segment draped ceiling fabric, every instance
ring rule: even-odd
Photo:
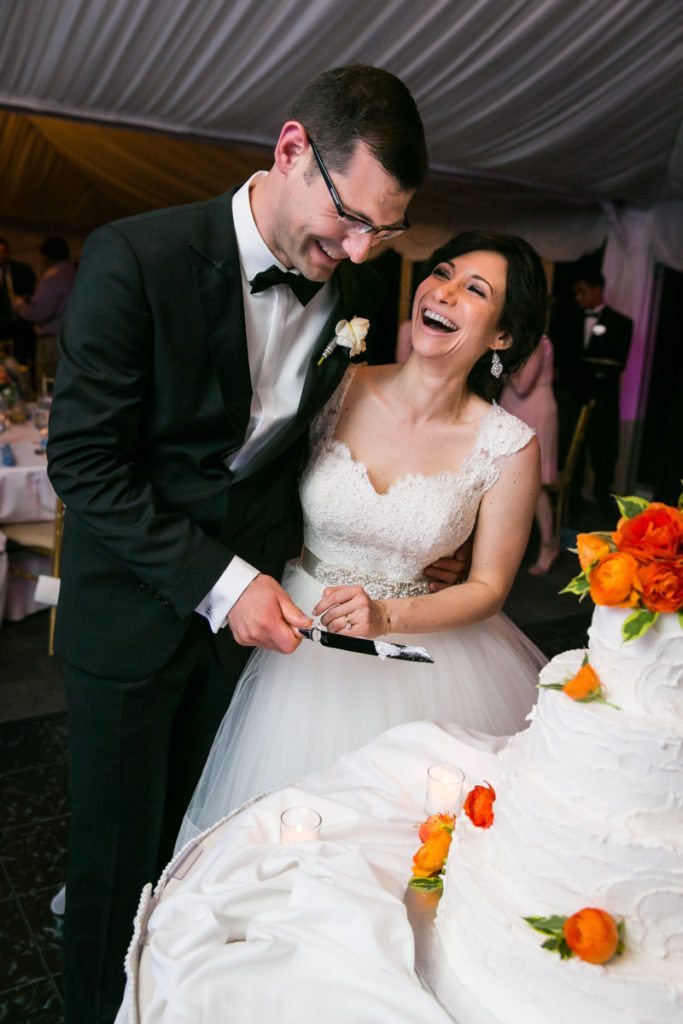
[[[635,339],[626,379],[643,382],[654,260],[683,271],[683,139],[680,102],[683,91],[683,2],[677,0],[369,0],[2,0],[0,7],[0,225],[82,234],[97,224],[126,214],[217,194],[258,167],[267,166],[289,101],[314,74],[336,65],[363,61],[384,67],[404,78],[417,100],[426,127],[432,176],[410,207],[414,229],[395,243],[410,258],[423,258],[456,230],[471,225],[524,233],[547,260],[573,260],[607,242],[605,266],[610,302],[635,319]],[[637,418],[641,386],[624,389],[623,418]]]

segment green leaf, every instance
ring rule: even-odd
[[[650,502],[646,499],[639,496],[618,496],[614,495],[616,501],[621,515],[629,519],[633,518],[643,512],[649,506]]]
[[[572,951],[568,945],[564,936],[560,935],[549,939],[542,943],[542,948],[546,949],[552,952],[557,952],[562,960],[564,960],[572,957],[573,955]]]
[[[658,618],[659,613],[650,611],[646,609],[640,609],[635,611],[627,617],[622,626],[622,633],[623,637],[626,642],[636,639],[644,635],[651,627]]]
[[[595,702],[603,704],[612,708],[616,710],[622,710],[621,707],[608,701],[601,695],[596,695],[596,696],[583,699],[587,702]]]
[[[555,938],[560,938],[562,931],[566,916],[554,915],[549,917],[525,917],[524,920],[540,933],[548,935]]]
[[[440,876],[436,875],[437,876],[421,877],[412,877],[407,885],[418,890],[427,891],[441,890],[443,884]]]
[[[559,593],[573,593],[582,596],[589,592],[590,586],[589,580],[586,573],[582,572],[572,579]]]
[[[539,683],[538,686],[540,688],[545,688],[553,690],[562,691],[564,688],[564,684],[557,683],[553,684],[543,684]]]
[[[683,608],[678,611],[678,614],[679,622],[682,628],[683,628]]]
[[[678,504],[678,509],[682,511],[683,511],[683,492],[679,495]],[[682,485],[683,483],[683,478],[681,481]]]
[[[624,922],[623,920],[617,924],[617,928],[619,937],[619,941],[615,951],[615,955],[622,955],[625,949]]]

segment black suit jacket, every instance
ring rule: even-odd
[[[348,364],[347,351],[338,349],[319,368],[315,365],[339,318],[373,314],[376,290],[373,271],[342,265],[335,275],[340,296],[316,345],[296,419],[282,428],[242,471],[232,474],[223,460],[241,446],[250,415],[251,389],[244,323],[242,289],[229,193],[210,201],[139,216],[98,229],[87,241],[64,325],[48,449],[50,479],[67,507],[57,625],[57,651],[67,660],[95,674],[140,679],[164,665],[186,635],[195,609],[236,553],[267,574],[279,577],[299,527],[298,474],[310,419],[333,392]],[[233,643],[228,629],[219,632],[218,647]]]
[[[19,261],[9,260],[9,268],[12,279],[12,289],[15,297],[24,297],[29,296],[34,292],[36,281],[36,276],[33,270],[29,265]],[[13,312],[9,297],[4,286],[1,282],[4,275],[0,274],[0,338],[14,337],[17,332],[21,331],[23,323]]]
[[[578,402],[583,403],[592,398],[618,398],[620,376],[626,365],[632,337],[632,320],[605,305],[594,326],[588,346],[584,349],[584,317],[580,311],[558,320],[554,325],[552,337],[555,350],[555,361],[559,384],[573,391]],[[605,358],[609,363],[595,362]]]

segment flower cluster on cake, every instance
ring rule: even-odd
[[[614,532],[580,535],[577,546],[582,570],[568,589],[595,601],[587,649],[558,654],[541,672],[539,698],[529,729],[513,737],[498,758],[499,774],[486,828],[465,813],[457,817],[446,862],[436,927],[450,974],[457,976],[458,1003],[452,1009],[461,1024],[569,1024],[579,1018],[589,1024],[674,1024],[683,1020],[683,615],[683,514],[680,508],[634,499],[618,499],[621,516]]]

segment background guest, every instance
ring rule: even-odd
[[[15,308],[15,299],[19,297],[29,297],[34,291],[36,279],[33,269],[27,264],[11,258],[11,247],[6,239],[0,237],[0,341],[12,341],[11,349],[13,354],[20,363],[33,362],[35,346],[35,338],[33,327],[28,323],[20,319]]]
[[[70,259],[69,245],[65,239],[60,237],[49,237],[41,244],[40,251],[45,268],[35,292],[31,298],[17,297],[15,301],[16,312],[21,318],[34,324],[36,329],[35,384],[40,387],[43,376],[54,377],[58,359],[58,337],[68,300],[75,282],[76,268]]]
[[[554,320],[551,331],[558,373],[558,393],[571,394],[573,401],[572,432],[580,406],[591,399],[595,401],[583,448],[579,455],[573,481],[571,502],[574,515],[580,509],[587,454],[593,474],[593,498],[599,505],[601,515],[612,517],[614,507],[610,495],[618,453],[620,424],[619,413],[620,378],[628,356],[632,332],[632,320],[609,307],[603,300],[604,278],[598,270],[580,268],[574,279],[575,309]]]
[[[548,337],[544,335],[540,344],[523,366],[510,377],[502,394],[500,403],[505,409],[524,421],[535,430],[541,450],[541,479],[542,485],[535,511],[535,517],[540,536],[540,546],[537,561],[528,571],[533,575],[541,575],[547,573],[558,555],[559,549],[554,536],[552,503],[546,487],[555,482],[557,474],[558,413],[553,387],[553,346]]]

